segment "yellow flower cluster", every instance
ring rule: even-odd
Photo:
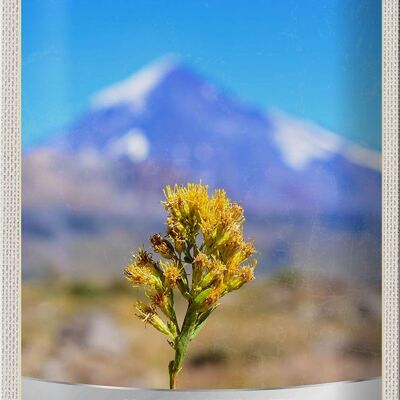
[[[246,242],[243,237],[243,227],[245,220],[242,207],[231,201],[223,190],[216,190],[210,196],[207,185],[189,183],[185,186],[167,186],[164,191],[165,201],[162,202],[167,215],[167,227],[165,236],[158,233],[152,236],[150,240],[153,250],[163,259],[156,262],[149,253],[142,248],[133,256],[132,263],[125,268],[125,276],[132,285],[143,287],[150,304],[138,302],[136,306],[138,317],[169,337],[169,344],[175,349],[175,359],[169,364],[170,386],[175,388],[175,378],[181,367],[188,343],[195,337],[212,311],[218,306],[221,297],[254,279],[255,259],[249,264],[248,259],[256,252],[252,242]],[[181,326],[179,326],[174,307],[174,291],[176,287],[188,303],[188,309]],[[158,308],[167,319],[166,324],[157,312]]]
[[[242,207],[230,201],[224,190],[217,190],[209,197],[207,185],[190,183],[186,186],[167,186],[164,193],[166,199],[163,203],[167,213],[167,236],[174,244],[178,244],[177,252],[184,255],[184,260],[192,264],[192,279],[191,294],[193,295],[210,286],[218,289],[212,293],[213,299],[218,292],[220,297],[229,292],[239,288],[245,283],[255,278],[253,272],[256,265],[256,259],[251,264],[243,267],[243,263],[251,257],[255,251],[253,243],[244,241],[243,234],[243,227],[245,220]]]

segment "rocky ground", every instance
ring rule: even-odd
[[[241,290],[224,298],[221,307],[210,319],[204,329],[191,345],[184,368],[178,383],[180,388],[227,388],[284,386],[320,383],[332,381],[357,379],[380,375],[381,320],[379,291],[336,280],[288,273],[282,273],[273,278],[256,280]],[[23,283],[22,336],[23,375],[52,380],[110,385],[164,388],[168,385],[167,365],[173,354],[164,337],[150,326],[146,327],[134,315],[133,304],[138,293],[121,282],[83,281],[63,281],[59,280],[30,281]]]

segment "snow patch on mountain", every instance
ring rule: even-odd
[[[275,111],[268,114],[272,117],[272,122],[274,126],[272,133],[273,140],[281,152],[283,158],[287,165],[296,170],[302,170],[306,168],[315,160],[328,160],[339,153],[353,163],[379,171],[381,168],[381,156],[379,152],[368,149],[353,143],[334,133],[321,127],[313,122],[291,117],[284,113]]]
[[[111,107],[117,104],[128,103],[132,106],[135,111],[140,112],[145,108],[146,100],[149,95],[152,91],[166,76],[176,65],[176,60],[171,57],[166,57],[140,70],[124,80],[101,91],[93,96],[92,101],[92,106],[94,109]]]
[[[110,143],[108,147],[110,154],[116,157],[126,156],[132,161],[137,163],[146,160],[149,154],[150,150],[150,143],[145,134],[142,130],[138,129],[132,129],[120,138],[114,140]]]
[[[304,169],[314,160],[325,160],[331,158],[333,154],[339,150],[342,144],[342,139],[336,135],[322,128],[311,122],[295,119],[281,113],[278,115],[276,112],[273,118],[274,129],[272,131],[274,140],[281,152],[284,161],[291,167],[298,170]]]
[[[382,160],[381,153],[361,146],[354,143],[348,143],[346,147],[343,149],[343,153],[348,159],[354,163],[377,171],[381,171],[382,165]]]

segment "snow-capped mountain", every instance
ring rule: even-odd
[[[25,158],[36,174],[27,174],[23,182],[32,189],[26,191],[26,208],[46,191],[38,181],[37,159],[52,166],[62,159],[62,167],[52,169],[62,171],[63,177],[54,177],[54,181],[63,182],[64,188],[53,209],[59,209],[61,203],[72,204],[73,212],[86,212],[96,210],[104,216],[122,213],[126,217],[130,215],[156,215],[153,206],[164,184],[199,179],[213,187],[224,187],[230,196],[242,203],[246,208],[251,232],[262,239],[264,251],[275,255],[281,265],[294,263],[293,246],[302,254],[300,264],[333,263],[329,258],[337,257],[337,262],[345,265],[369,262],[376,264],[379,260],[380,224],[380,154],[361,147],[309,121],[301,120],[277,111],[262,111],[236,100],[231,94],[208,81],[181,62],[171,59],[164,59],[147,67],[128,78],[94,95],[90,107],[75,123],[38,149],[30,151]],[[350,243],[347,253],[351,259],[344,262],[336,250],[344,237],[337,229],[343,229],[359,239]],[[81,181],[89,173],[86,183]],[[368,246],[364,250],[356,246]]]
[[[136,163],[148,159],[170,164],[189,172],[193,179],[202,179],[214,186],[223,186],[245,202],[249,202],[260,210],[289,212],[354,213],[380,213],[380,154],[358,146],[310,122],[299,120],[281,113],[261,112],[230,97],[227,93],[211,84],[182,64],[168,59],[151,65],[124,81],[102,91],[94,96],[91,109],[63,135],[62,146],[71,152],[93,147],[103,155],[126,157]]]

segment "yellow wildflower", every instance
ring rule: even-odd
[[[142,302],[137,301],[136,306],[136,310],[139,312],[136,314],[144,323],[149,323],[156,329],[162,333],[168,335],[173,341],[175,338],[174,336],[167,326],[162,320],[152,307],[149,306]]]
[[[245,241],[243,236],[244,214],[241,206],[231,201],[224,190],[215,190],[210,196],[207,185],[189,183],[185,186],[181,185],[167,186],[164,190],[165,201],[162,203],[167,214],[166,225],[166,237],[156,234],[150,237],[152,249],[167,261],[160,260],[156,263],[150,254],[141,248],[125,270],[125,276],[134,286],[143,286],[145,295],[149,298],[151,306],[139,301],[136,305],[137,315],[142,321],[150,324],[159,331],[168,336],[168,343],[175,349],[175,359],[169,363],[170,387],[175,388],[176,376],[182,368],[183,360],[189,343],[198,333],[209,316],[219,304],[220,299],[228,293],[239,288],[253,279],[256,263],[243,265],[256,252],[253,243]],[[188,307],[181,325],[177,320],[174,305],[174,288],[179,289],[180,294],[188,301]],[[162,311],[168,321],[164,322],[157,313],[157,309]],[[191,274],[190,284],[188,278]]]
[[[170,288],[174,287],[176,283],[181,276],[181,268],[177,265],[175,261],[169,262],[163,262],[161,261],[160,263],[163,268],[163,274],[165,281],[166,286]]]
[[[210,294],[206,297],[204,304],[206,309],[211,308],[209,307],[215,306],[222,296],[223,296],[225,288],[224,286],[218,286],[214,288],[213,289]]]
[[[142,262],[137,260],[126,267],[124,271],[125,276],[129,282],[136,286],[142,286],[157,290],[162,289],[162,282],[160,278],[159,273],[155,267],[152,263],[143,264]]]

